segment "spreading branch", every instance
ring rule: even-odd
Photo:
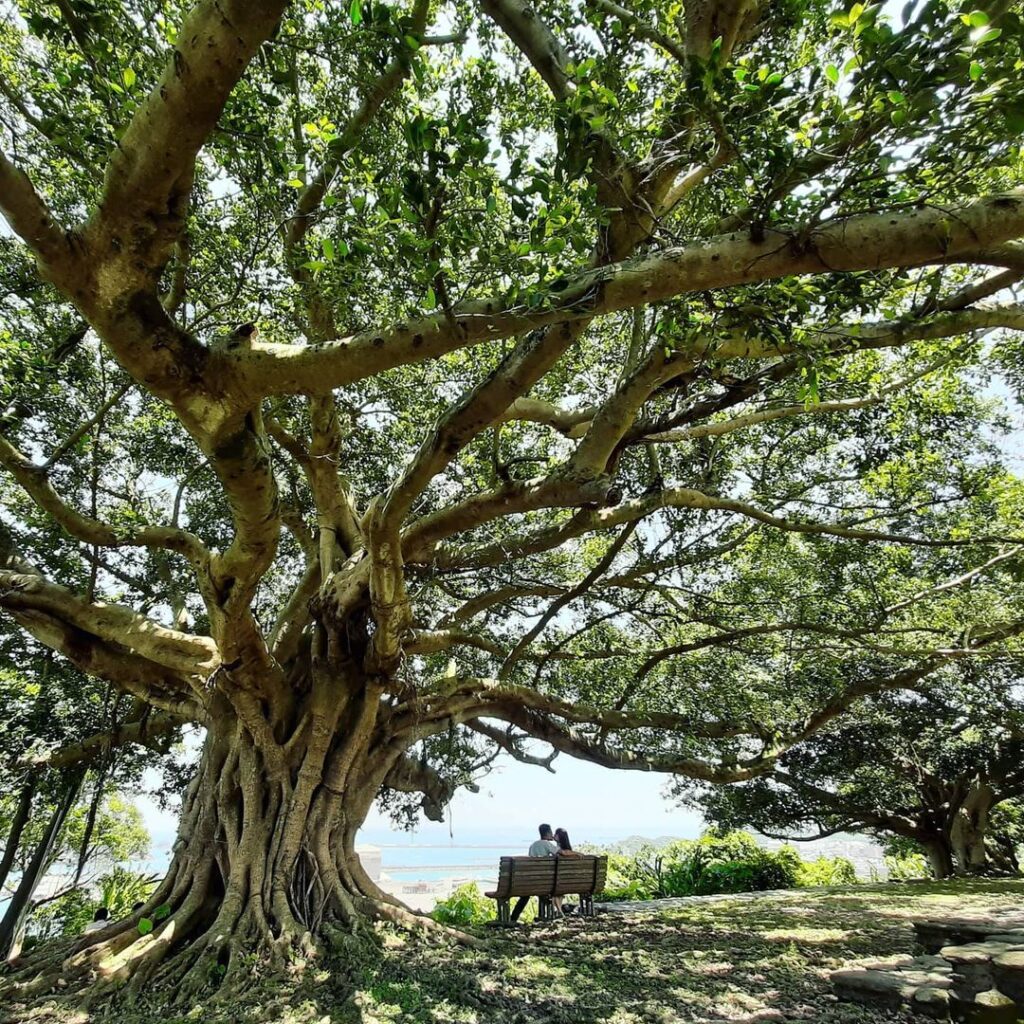
[[[524,334],[543,325],[569,323],[686,294],[747,284],[783,276],[919,266],[936,263],[966,262],[989,247],[1024,232],[1024,195],[1017,192],[985,198],[954,208],[922,208],[885,214],[863,214],[822,224],[804,238],[801,230],[769,230],[762,242],[734,232],[563,278],[564,287],[546,294],[531,307],[509,305],[499,297],[466,301],[446,312],[364,332],[316,346],[294,347],[255,343],[249,352],[232,355],[242,386],[265,394],[318,393],[409,363],[420,362],[473,344]],[[747,355],[747,349],[737,342],[719,357]]]

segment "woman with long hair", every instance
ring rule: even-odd
[[[573,850],[567,830],[563,828],[557,828],[554,833],[555,840],[559,848],[557,856],[561,857],[578,857],[582,855]],[[575,909],[573,906],[563,907],[563,896],[557,895],[552,898],[553,905],[558,912],[564,915],[567,912],[571,912]]]
[[[573,850],[568,833],[564,828],[557,828],[554,833],[555,839],[559,847],[558,855],[574,857],[581,856]]]

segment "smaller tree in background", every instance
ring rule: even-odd
[[[17,956],[33,913],[79,889],[78,901],[97,904],[96,887],[102,876],[127,861],[147,855],[150,840],[139,810],[121,794],[139,788],[142,772],[166,756],[175,735],[168,721],[149,712],[109,685],[94,679],[9,630],[0,630],[0,703],[6,715],[0,736],[0,899],[5,904],[0,919],[0,957]],[[138,741],[150,746],[143,757],[129,751]],[[54,884],[40,888],[48,874]]]
[[[0,828],[6,836],[5,859],[9,848],[11,866],[7,883],[0,891],[0,897],[6,904],[0,923],[3,956],[11,958],[19,954],[26,933],[55,934],[51,921],[61,918],[90,920],[98,904],[114,910],[105,893],[110,879],[125,870],[124,863],[147,857],[151,840],[138,807],[114,788],[108,775],[79,767],[75,770],[62,772],[42,781],[34,794],[30,818],[11,846],[12,826],[20,807],[20,799],[0,798]],[[55,931],[75,934],[82,929],[69,924]],[[90,794],[90,789],[99,789],[98,803]]]
[[[1017,868],[1016,847],[1022,832],[1018,800],[1024,793],[1024,732],[1021,727],[1021,707],[1014,701],[1012,684],[1000,688],[1007,697],[993,704],[991,686],[985,687],[986,701],[976,700],[981,688],[963,674],[923,693],[887,695],[860,706],[857,711],[780,757],[776,770],[738,786],[704,786],[694,791],[691,783],[675,783],[675,795],[685,804],[699,809],[709,821],[722,828],[749,827],[771,837],[805,842],[845,832],[863,832],[923,851],[936,878]]]

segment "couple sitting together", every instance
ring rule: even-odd
[[[548,857],[552,856],[569,857],[578,857],[582,855],[573,851],[567,830],[560,828],[553,831],[549,824],[541,824],[538,829],[540,838],[531,844],[528,851],[529,857]],[[563,896],[552,896],[552,903],[556,914],[563,915],[571,913],[576,909],[572,905],[563,905]],[[516,922],[529,900],[529,897],[520,897],[512,911],[511,920]]]
[[[532,843],[527,854],[532,857],[557,856],[579,856],[572,848],[567,831],[561,827],[552,832],[550,824],[540,824],[539,829],[540,838]]]

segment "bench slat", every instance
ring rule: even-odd
[[[570,857],[546,857],[542,858],[519,856],[500,858],[498,885],[494,891],[486,894],[490,897],[501,900],[511,896],[540,896],[573,894],[592,895],[603,887],[607,872],[607,858],[590,856]]]

